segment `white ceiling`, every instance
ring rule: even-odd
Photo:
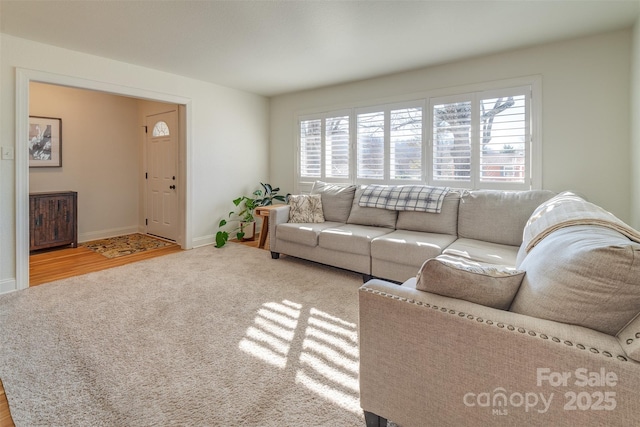
[[[633,26],[640,9],[639,1],[580,0],[424,1],[212,1],[158,1],[26,1],[0,0],[1,31],[6,34],[186,76],[267,96],[368,78],[545,42]]]

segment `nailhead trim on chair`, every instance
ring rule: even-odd
[[[493,326],[494,322],[490,320],[485,320],[463,312],[459,312],[455,310],[437,306],[406,298],[380,291],[368,288],[361,288],[360,291],[367,292],[405,302],[426,308],[431,308],[449,314],[456,315],[462,318],[465,317],[470,320],[475,320],[479,323],[484,323],[489,326]],[[523,334],[526,333],[533,337],[538,336],[545,340],[549,339],[548,335],[544,334],[539,334],[521,327],[517,328],[512,325],[506,325],[506,329],[510,331],[516,331]],[[605,357],[611,358],[614,356],[608,351],[600,351],[595,348],[589,348],[589,351],[594,354],[601,354]],[[551,341],[558,343],[564,343],[566,346],[573,347],[574,343],[567,340],[563,341],[556,337],[551,337]],[[628,361],[627,357],[622,355],[616,355],[617,360],[625,362]],[[581,351],[587,348],[583,345],[579,343],[574,346]],[[505,329],[505,324],[500,322],[494,325],[501,329]],[[628,339],[626,344],[631,344],[634,339]],[[640,338],[640,332],[635,334],[636,338]]]

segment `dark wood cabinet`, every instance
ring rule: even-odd
[[[73,247],[77,247],[77,192],[71,191],[64,192],[43,192],[30,194],[30,251],[47,248],[70,245]]]

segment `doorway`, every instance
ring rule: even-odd
[[[179,188],[177,184],[178,168],[178,130],[177,110],[147,116],[145,129],[146,139],[146,171],[145,175],[146,183],[145,195],[146,216],[145,221],[146,233],[177,242],[179,232],[177,212],[178,212],[178,194]]]
[[[28,214],[29,174],[28,151],[26,147],[29,111],[29,83],[36,82],[85,89],[140,99],[178,104],[178,121],[182,130],[178,137],[179,164],[177,180],[180,186],[178,221],[179,234],[178,241],[183,249],[191,249],[191,229],[187,214],[190,210],[187,192],[189,179],[187,172],[191,161],[188,148],[190,131],[189,127],[191,110],[191,100],[183,97],[153,92],[141,89],[111,84],[33,70],[16,69],[16,140],[20,142],[16,143],[16,238],[15,245],[16,275],[16,289],[26,289],[29,285],[29,227]]]

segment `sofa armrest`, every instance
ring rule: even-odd
[[[636,361],[640,362],[640,313],[619,332],[617,336],[618,340],[628,356]]]
[[[269,238],[270,250],[273,252],[277,252],[276,237],[276,231],[277,225],[288,222],[290,206],[288,205],[283,205],[269,210]]]
[[[371,280],[361,287],[359,292],[360,388],[362,409],[407,426],[428,424],[459,425],[570,425],[619,425],[632,424],[637,421],[640,397],[640,364],[628,358],[615,337],[585,328],[544,320],[416,290],[411,281],[400,286],[379,280]],[[586,375],[601,375],[602,370],[610,374],[608,386],[581,386],[581,378]],[[588,392],[591,407],[573,410],[572,393],[576,396],[582,392]],[[595,402],[606,393],[607,402],[600,411]],[[567,384],[554,382],[563,375]],[[588,397],[583,397],[582,406]]]

